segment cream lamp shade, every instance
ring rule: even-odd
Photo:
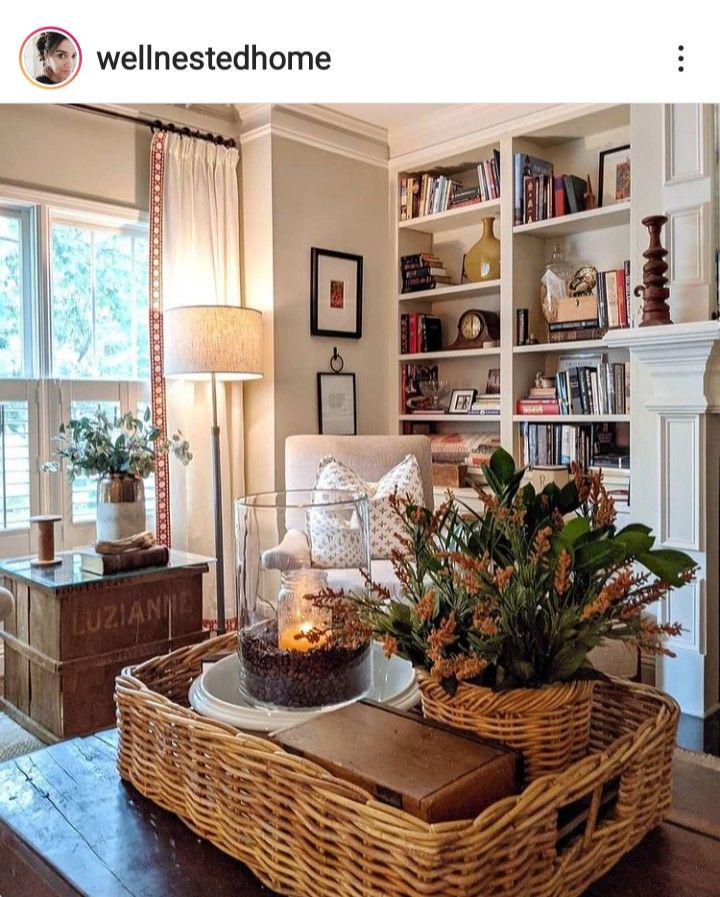
[[[236,306],[218,305],[193,305],[167,309],[163,315],[164,349],[164,373],[166,377],[182,377],[188,379],[207,379],[214,373],[218,379],[261,379],[262,314],[258,310]]]

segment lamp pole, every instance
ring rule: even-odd
[[[218,425],[217,410],[216,376],[213,371],[211,375],[212,403],[212,425],[211,432],[213,472],[215,523],[216,586],[217,620],[217,631],[219,635],[226,632],[224,576],[222,492],[220,452],[220,430]]]

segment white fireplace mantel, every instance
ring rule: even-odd
[[[699,566],[695,582],[675,591],[655,608],[660,622],[680,621],[684,631],[667,645],[677,654],[675,658],[659,657],[656,666],[656,684],[676,698],[684,712],[703,717],[714,709],[720,698],[719,547],[720,477],[720,323],[711,321],[611,331],[604,338],[609,349],[629,349],[631,377],[631,509],[633,518],[652,526],[657,538],[657,547],[686,551]]]
[[[607,333],[605,340],[609,348],[626,348],[647,366],[652,376],[653,392],[643,398],[645,406],[656,411],[678,409],[698,413],[720,413],[720,352],[717,348],[720,343],[720,321],[703,321],[667,326],[657,326],[612,330]]]

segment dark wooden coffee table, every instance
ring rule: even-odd
[[[0,766],[0,896],[5,897],[157,897],[269,897],[274,893],[262,886],[248,869],[193,834],[176,817],[162,810],[120,780],[115,765],[116,731],[65,741]],[[586,893],[594,897],[716,897],[720,892],[720,841],[673,825],[659,827]]]

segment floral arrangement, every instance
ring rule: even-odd
[[[478,515],[450,500],[434,513],[405,500],[395,499],[394,506],[402,528],[402,551],[394,552],[393,566],[403,588],[400,596],[392,597],[386,589],[371,584],[363,595],[334,595],[335,602],[345,606],[344,620],[352,607],[361,622],[354,626],[382,639],[388,656],[396,652],[426,670],[452,695],[461,680],[500,689],[538,686],[597,675],[587,660],[588,652],[605,639],[618,639],[641,650],[671,654],[662,643],[664,637],[680,634],[679,624],[656,624],[641,614],[644,609],[693,578],[695,563],[679,550],[655,549],[651,529],[639,523],[616,529],[614,505],[603,484],[601,475],[573,467],[573,479],[562,489],[550,483],[538,495],[530,484],[520,488],[524,469],[516,469],[511,455],[499,448],[484,468],[488,490],[480,490],[485,512]]]
[[[94,415],[71,420],[66,424],[61,425],[59,433],[55,438],[59,445],[56,455],[67,460],[69,477],[74,478],[78,476],[122,474],[145,478],[154,472],[157,455],[171,453],[185,465],[193,458],[188,441],[183,439],[179,431],[167,439],[162,439],[160,430],[150,422],[150,408],[139,418],[128,412],[110,419],[99,407]]]

